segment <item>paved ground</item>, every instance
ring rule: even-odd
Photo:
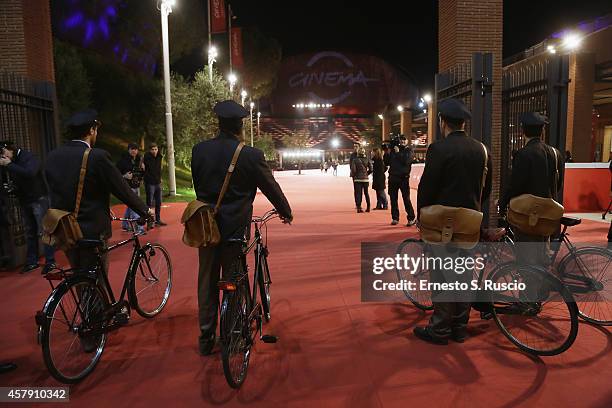
[[[355,214],[351,184],[348,178],[308,170],[304,176],[289,172],[276,174],[295,210],[295,225],[270,224],[268,232],[272,278],[272,320],[267,329],[281,338],[276,345],[257,344],[247,380],[240,392],[229,389],[223,377],[219,354],[203,359],[197,352],[196,286],[197,252],[180,244],[181,229],[178,223],[183,204],[172,204],[163,211],[170,226],[150,233],[148,239],[161,242],[171,250],[174,266],[174,286],[169,304],[162,314],[149,322],[135,315],[128,326],[112,334],[101,362],[90,378],[71,388],[71,405],[93,407],[229,406],[330,407],[396,407],[415,406],[468,407],[562,406],[611,407],[612,335],[610,329],[581,324],[578,339],[568,353],[555,357],[536,359],[517,351],[500,333],[492,322],[482,321],[473,313],[470,328],[471,338],[465,344],[436,347],[416,340],[411,329],[429,317],[405,303],[361,303],[360,296],[359,254],[361,241],[399,241],[408,236],[415,236],[415,230],[403,226],[391,227],[388,213]],[[0,385],[58,385],[46,372],[35,334],[34,312],[40,309],[49,291],[47,282],[36,273],[23,276],[16,273],[0,273],[0,359],[16,361],[20,369],[0,378]],[[586,221],[571,235],[575,240],[604,242],[608,224]],[[114,253],[111,271],[114,284],[119,287],[129,250]],[[258,195],[255,213],[263,213],[270,205]],[[123,235],[116,229],[115,239]]]

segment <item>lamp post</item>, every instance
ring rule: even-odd
[[[255,104],[251,100],[250,105],[250,122],[251,140],[251,145],[253,148],[254,144],[253,127],[253,109]]]
[[[175,0],[162,0],[160,9],[161,13],[162,38],[163,58],[164,85],[165,99],[165,116],[167,144],[167,158],[169,177],[168,181],[169,187],[169,192],[170,196],[176,196],[176,186],[175,163],[173,139],[173,130],[171,106],[170,72],[169,59],[168,21],[168,15],[172,12],[172,8],[175,4]]]
[[[427,115],[428,132],[427,139],[427,145],[431,144],[435,139],[436,126],[435,121],[436,121],[435,116],[435,110],[433,104],[433,98],[431,94],[428,93],[423,96],[423,100],[427,105],[426,111]]]
[[[232,95],[233,96],[234,87],[237,81],[237,77],[234,73],[230,73],[228,77],[228,79],[230,86],[230,92]]]
[[[209,77],[211,84],[213,80],[213,66],[216,61],[216,57],[218,56],[218,52],[216,48],[217,47],[211,46],[208,51],[208,59]]]
[[[244,107],[245,100],[247,96],[248,95],[246,90],[243,89],[241,92],[241,105],[243,105]]]

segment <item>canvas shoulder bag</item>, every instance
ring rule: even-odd
[[[87,167],[88,159],[91,149],[87,148],[84,153],[81,166],[74,211],[71,212],[58,209],[48,209],[43,219],[43,231],[42,242],[46,244],[57,248],[66,251],[75,247],[76,243],[83,238],[82,232],[77,220],[83,193],[84,183]]]
[[[189,203],[181,218],[181,222],[185,226],[182,242],[188,246],[196,248],[207,247],[212,247],[219,244],[221,237],[216,220],[216,214],[225,195],[229,186],[230,179],[234,171],[238,158],[245,143],[240,142],[235,151],[226,174],[222,187],[215,206],[198,200],[195,200]]]
[[[421,208],[419,219],[421,239],[426,243],[442,245],[451,243],[460,248],[471,249],[479,242],[480,236],[480,229],[483,217],[483,213],[479,211],[467,208],[446,206],[442,205],[433,205]],[[484,152],[484,165],[480,188],[480,200],[481,202],[487,173],[488,153],[486,147],[481,143],[482,148]]]
[[[564,207],[551,197],[545,198],[529,194],[523,194],[511,199],[509,203],[508,216],[508,222],[519,231],[525,234],[534,236],[547,237],[555,234],[560,225],[560,221],[564,213]],[[558,161],[557,151],[553,147],[553,154],[555,158],[555,167],[553,179],[552,196],[557,197],[557,185],[559,180]]]

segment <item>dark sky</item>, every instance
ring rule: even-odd
[[[284,54],[289,55],[301,52],[330,49],[361,52],[376,55],[394,64],[413,76],[421,89],[431,88],[437,65],[437,1],[431,0],[367,1],[301,0],[268,1],[264,0],[232,0],[231,4],[237,17],[238,25],[254,25],[281,42]],[[543,40],[554,32],[580,21],[612,13],[612,0],[506,0],[504,7],[504,57],[512,55]]]

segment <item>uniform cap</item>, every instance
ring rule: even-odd
[[[93,126],[94,125],[100,126],[101,124],[97,119],[98,115],[97,111],[91,109],[87,109],[74,113],[67,121],[65,126],[72,127],[79,127],[89,125]]]
[[[213,110],[218,117],[230,119],[231,118],[237,118],[241,119],[248,116],[249,113],[243,106],[232,100],[226,100],[216,104]]]
[[[527,112],[522,115],[520,120],[523,125],[528,126],[542,126],[549,123],[547,117],[537,112]]]
[[[448,99],[441,102],[438,106],[439,114],[443,117],[458,120],[465,120],[471,118],[471,113],[462,101],[457,99]]]

